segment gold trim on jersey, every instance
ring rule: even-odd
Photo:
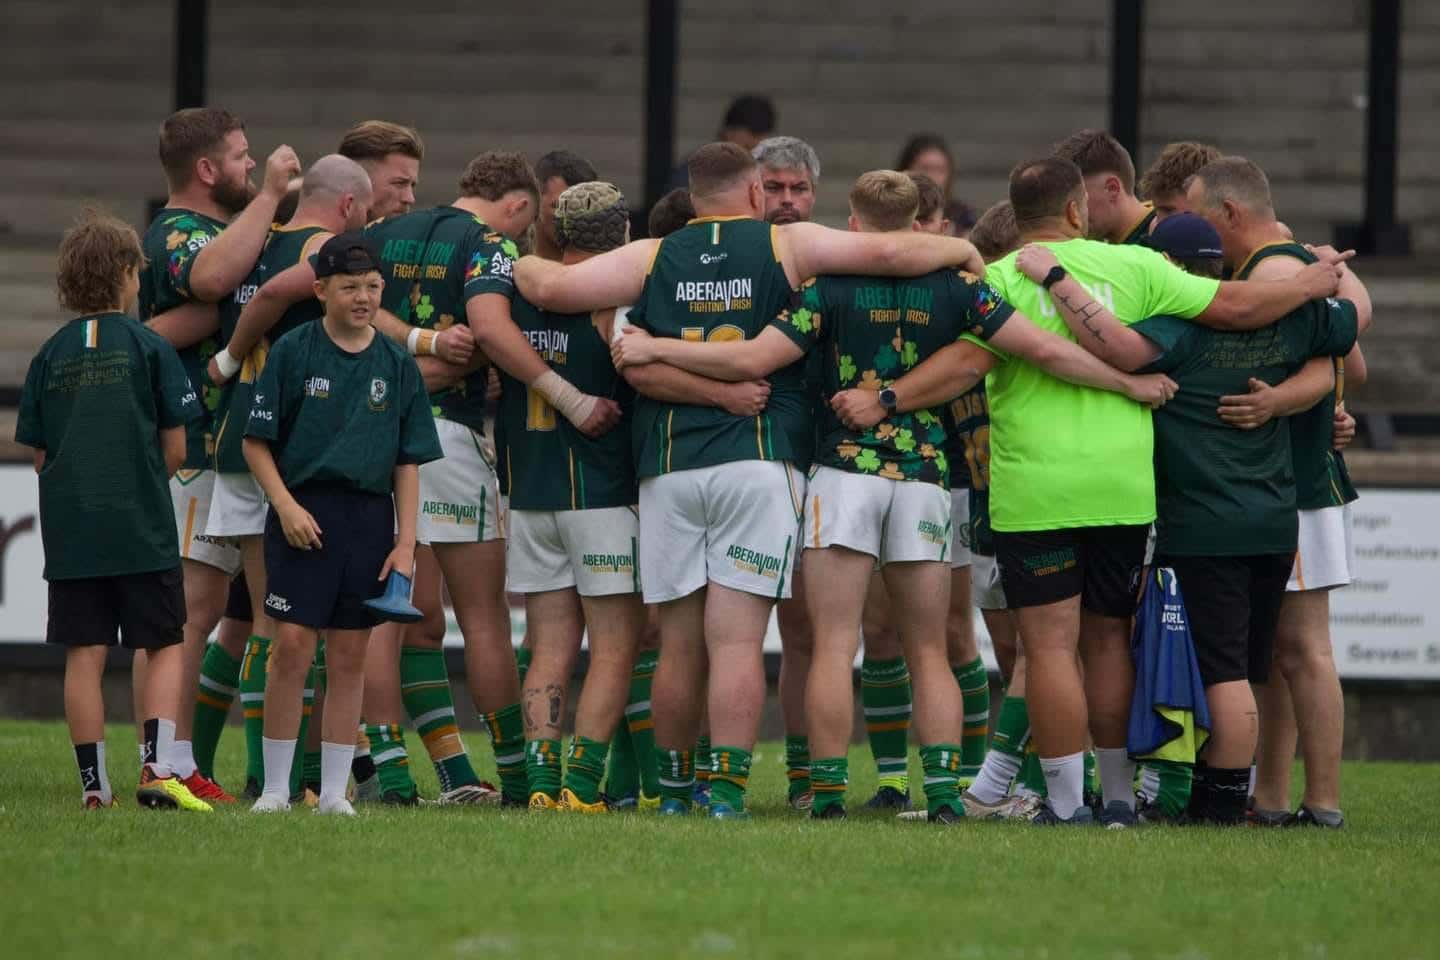
[[[1263,244],[1251,252],[1239,267],[1233,272],[1233,276],[1239,277],[1252,267],[1257,259],[1266,251],[1276,247],[1296,245],[1294,240],[1278,240]],[[1298,261],[1302,260],[1297,256],[1291,256]]]
[[[666,473],[672,472],[673,438],[672,432],[673,426],[673,416],[674,412],[673,408],[667,412],[666,425],[666,431],[665,470]]]
[[[748,215],[725,215],[723,216],[713,216],[697,217],[687,221],[687,226],[705,223],[719,223],[746,220],[753,220],[757,219]]]
[[[656,243],[646,267],[646,276],[648,277],[652,274],[655,263],[661,251],[665,238],[662,238]]]
[[[1132,237],[1142,224],[1150,217],[1154,214],[1154,204],[1150,201],[1143,201],[1142,205],[1147,211],[1128,228],[1124,235],[1127,238]]]
[[[772,256],[777,264],[783,266],[783,261],[778,247],[777,238],[778,224],[771,224],[769,234]]]

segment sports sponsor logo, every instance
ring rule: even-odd
[[[331,389],[331,382],[327,377],[313,376],[306,379],[304,383],[305,395],[319,399],[329,398]],[[257,397],[257,402],[261,398]]]
[[[678,281],[676,285],[675,302],[686,302],[690,313],[711,313],[753,309],[753,280],[747,276],[718,281]]]
[[[291,604],[287,599],[273,592],[268,594],[265,603],[266,607],[281,613],[289,612],[291,609]]]
[[[633,556],[627,555],[593,554],[582,554],[582,564],[593,573],[632,573],[634,568]]]
[[[783,562],[781,558],[732,543],[725,554],[733,563],[736,569],[771,579],[776,579],[782,574]]]
[[[478,505],[425,500],[421,506],[421,515],[438,522],[453,523],[458,525],[467,526],[477,525],[479,521],[479,509]]]
[[[721,252],[716,254],[706,253],[702,253],[699,258],[700,264],[708,265],[725,261],[728,257],[728,252]]]
[[[1074,568],[1077,564],[1077,558],[1074,550],[1070,548],[1059,550],[1049,551],[1026,557],[1023,562],[1027,574],[1036,577],[1050,575]]]
[[[944,545],[947,541],[946,526],[927,520],[920,520],[917,526],[917,531],[921,539],[926,542],[938,545]]]
[[[372,411],[384,411],[388,406],[388,383],[385,379],[377,377],[371,379],[368,400],[369,406]]]

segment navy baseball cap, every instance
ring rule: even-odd
[[[339,274],[359,274],[381,270],[380,259],[370,244],[361,233],[353,231],[333,236],[322,245],[315,257],[314,272],[317,279]]]
[[[1167,217],[1157,223],[1145,242],[1151,248],[1175,258],[1211,258],[1218,259],[1223,257],[1220,238],[1216,230],[1205,219],[1194,213],[1184,212]]]

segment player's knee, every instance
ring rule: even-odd
[[[313,646],[299,641],[286,641],[278,640],[272,644],[268,668],[270,672],[291,676],[306,673],[313,662],[314,656]],[[327,670],[333,669],[333,660],[327,654]]]

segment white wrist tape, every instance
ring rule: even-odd
[[[437,355],[436,344],[437,335],[435,331],[424,329],[416,327],[408,334],[406,346],[409,353],[415,356],[432,356]]]
[[[227,347],[216,354],[216,363],[222,378],[229,380],[242,366],[242,362],[233,358]]]
[[[542,394],[550,404],[568,420],[577,427],[585,423],[593,412],[598,402],[596,397],[583,393],[553,370],[548,370],[530,384],[531,388]]]

